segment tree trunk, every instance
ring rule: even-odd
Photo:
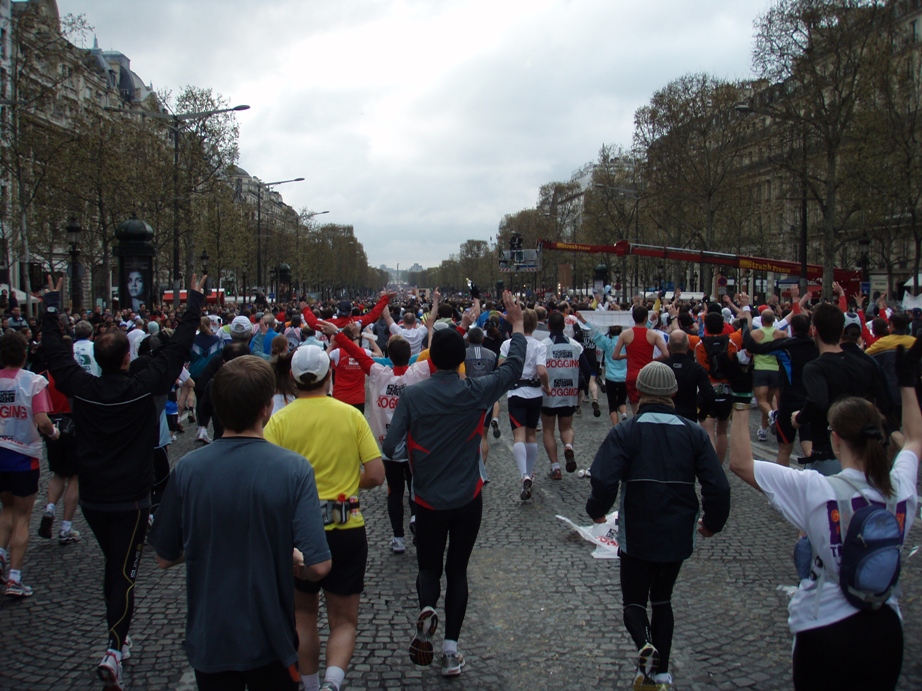
[[[837,191],[837,154],[832,146],[827,151],[827,172],[825,188],[825,205],[823,243],[823,271],[822,294],[823,298],[832,300],[832,286],[834,278],[836,243],[836,213]]]

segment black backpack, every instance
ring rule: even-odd
[[[737,374],[736,360],[728,353],[729,335],[705,336],[700,340],[707,354],[708,372],[713,379],[730,380]]]

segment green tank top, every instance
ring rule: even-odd
[[[753,359],[753,370],[777,371],[779,368],[778,359],[773,355],[760,355],[756,354]],[[774,326],[763,326],[758,330],[765,334],[761,342],[764,343],[770,342],[773,338],[776,330]]]

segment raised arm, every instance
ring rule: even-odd
[[[396,291],[390,291],[386,292],[382,291],[379,301],[371,311],[359,318],[359,321],[362,326],[373,323],[378,320],[378,319],[386,309],[391,299],[397,295]]]
[[[922,453],[922,417],[916,392],[916,387],[919,382],[919,367],[922,356],[922,338],[917,338],[912,347],[907,350],[901,344],[897,349],[895,368],[902,401],[902,423],[904,438],[904,449],[913,452],[918,459]]]
[[[55,285],[50,275],[48,276],[47,291],[43,296],[45,310],[42,320],[42,348],[49,370],[55,381],[56,388],[65,395],[72,396],[81,385],[94,379],[94,377],[77,364],[70,349],[64,344],[59,318],[59,311],[61,303],[61,288],[63,284],[63,276]]]

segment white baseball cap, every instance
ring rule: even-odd
[[[253,326],[247,317],[239,316],[232,321],[230,328],[230,333],[239,335],[243,334],[252,335],[253,331]]]
[[[291,369],[293,377],[303,384],[315,383],[324,379],[330,369],[330,358],[321,347],[314,345],[302,345],[294,351],[291,361]],[[304,381],[301,377],[312,374],[313,380]]]

